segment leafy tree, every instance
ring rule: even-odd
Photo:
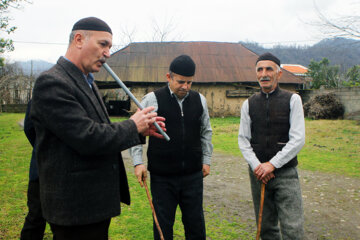
[[[341,83],[339,71],[340,67],[338,66],[330,66],[330,62],[327,58],[323,58],[321,61],[317,62],[313,60],[310,61],[308,75],[309,76],[313,79],[311,87],[315,89],[319,89],[321,85],[326,87],[333,88],[339,87]]]
[[[356,86],[360,86],[360,67],[358,64],[347,70],[346,77],[347,82],[344,82],[344,86],[348,86],[351,87]]]
[[[10,23],[11,18],[8,16],[10,9],[19,9],[21,6],[21,2],[26,2],[30,3],[30,1],[26,0],[0,0],[0,31],[3,33],[9,34],[13,33],[16,29],[16,27],[15,26],[11,26]],[[0,54],[1,54],[7,51],[12,51],[14,50],[13,41],[10,39],[0,37]],[[0,57],[0,66],[4,66],[4,59]]]

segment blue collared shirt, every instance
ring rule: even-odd
[[[94,77],[92,73],[90,73],[86,76],[84,73],[83,75],[86,81],[92,90],[92,84],[94,81]]]
[[[83,73],[84,78],[91,89],[92,89],[92,84],[94,81],[94,77],[92,73],[90,73],[87,75],[86,75]],[[71,61],[64,56],[64,59],[70,62],[71,62]]]

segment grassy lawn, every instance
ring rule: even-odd
[[[0,239],[18,239],[21,228],[27,211],[26,202],[26,196],[31,149],[22,129],[17,123],[23,119],[24,114],[0,114]],[[360,177],[360,126],[354,121],[341,120],[331,121],[322,120],[318,121],[306,120],[307,137],[305,146],[299,155],[300,168],[316,171],[327,172],[354,177]],[[113,219],[110,228],[110,239],[152,239],[152,221],[151,212],[146,195],[145,190],[139,187],[132,172],[128,172],[128,177],[132,199],[132,206],[122,206],[122,215]],[[241,155],[237,145],[237,135],[239,124],[239,117],[231,118],[213,118],[211,121],[214,133],[213,140],[215,150],[239,156]],[[239,230],[245,227],[235,222],[229,222],[211,214],[211,209],[209,205],[207,218],[207,234],[210,239],[253,239],[254,234]],[[181,222],[181,215],[177,214],[175,229],[175,239],[184,239],[184,235]],[[53,239],[48,227],[44,239]],[[113,119],[117,121],[122,119]]]
[[[353,177],[360,177],[360,124],[355,121],[347,120],[312,120],[306,119],[305,123],[306,127],[306,141],[305,145],[298,156],[299,164],[299,168],[308,170],[332,173]],[[241,156],[238,146],[237,140],[239,125],[239,117],[230,117],[228,118],[215,118],[211,119],[213,131],[213,142],[215,151],[227,153],[237,156]]]
[[[0,117],[0,190],[1,194],[0,201],[0,239],[17,239],[20,232],[20,227],[23,223],[26,211],[26,194],[28,178],[28,169],[30,161],[31,147],[18,123],[19,121],[23,119],[24,114],[2,114]]]

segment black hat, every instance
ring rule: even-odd
[[[107,23],[106,23],[102,20],[95,17],[89,17],[81,19],[75,23],[72,29],[72,31],[79,30],[101,31],[110,32],[108,33],[112,34],[111,28],[109,27]]]
[[[170,65],[169,70],[174,73],[177,74],[190,77],[190,76],[194,76],[196,66],[194,62],[189,55],[180,55],[173,60]]]
[[[279,59],[275,56],[269,52],[268,52],[266,53],[265,53],[259,56],[256,62],[256,64],[260,61],[264,60],[268,60],[272,61],[278,65],[280,67],[281,64]]]

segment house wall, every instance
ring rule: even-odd
[[[234,116],[240,116],[240,111],[242,104],[246,99],[246,97],[226,97],[226,90],[238,90],[239,88],[235,86],[223,85],[218,84],[216,85],[209,85],[193,86],[193,90],[197,91],[204,95],[207,101],[209,113],[211,117]]]
[[[250,91],[243,86],[236,84],[215,84],[194,84],[191,89],[197,91],[204,95],[207,101],[208,108],[210,116],[213,117],[240,116],[240,112],[242,104],[247,98],[253,94],[253,91]],[[130,88],[135,97],[140,101],[144,95],[161,87],[165,85],[164,84],[152,85],[151,86],[137,85]],[[295,86],[282,86],[282,88],[287,89],[291,91],[295,91]],[[131,107],[130,111],[135,112],[137,108],[135,104],[131,100]],[[229,91],[239,91],[238,97],[233,94],[229,94]]]
[[[240,112],[243,102],[256,91],[256,89],[252,90],[242,85],[236,84],[193,84],[192,89],[201,93],[207,100],[208,109],[211,117],[240,116]],[[157,89],[165,85],[167,83],[158,83],[160,84],[134,85],[129,88],[135,97],[136,97],[140,102],[144,95]],[[7,112],[25,112],[26,104],[17,104],[11,105],[9,104],[1,106],[0,111]],[[108,100],[121,100],[125,99],[124,93],[117,90],[99,90],[104,95],[108,91]],[[137,107],[133,101],[130,101],[130,112],[136,112]],[[282,86],[281,87],[288,90],[295,91],[295,86]],[[360,107],[360,104],[356,105]],[[111,92],[117,92],[115,93],[110,93]],[[349,106],[349,108],[354,106]]]

